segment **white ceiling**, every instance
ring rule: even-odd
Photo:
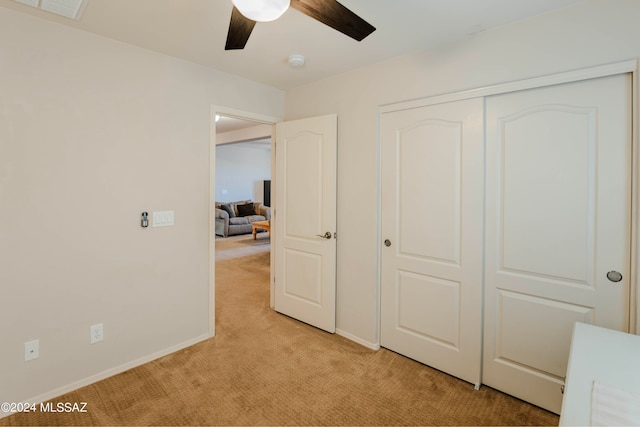
[[[178,57],[216,69],[268,84],[285,90],[412,51],[428,49],[467,36],[473,33],[569,6],[585,0],[340,0],[341,3],[376,27],[376,31],[361,42],[357,42],[293,9],[288,10],[278,21],[257,24],[244,50],[225,52],[224,47],[232,7],[231,0],[89,0],[79,20],[72,20],[19,3],[14,0],[0,0],[0,6],[17,10],[172,56]],[[288,68],[287,57],[293,53],[305,55],[307,63],[302,69]]]

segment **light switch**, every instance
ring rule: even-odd
[[[174,211],[160,211],[156,212],[153,212],[153,222],[152,227],[165,227],[174,225]]]

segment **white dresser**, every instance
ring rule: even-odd
[[[621,425],[640,425],[640,336],[620,332],[582,323],[576,323],[574,329],[560,420],[560,426]]]

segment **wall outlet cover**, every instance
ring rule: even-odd
[[[34,341],[25,342],[24,344],[25,356],[25,361],[28,361],[33,360],[39,357],[39,340],[32,340]]]
[[[103,324],[101,323],[90,326],[90,340],[91,344],[94,344],[103,340],[104,338],[104,333]]]

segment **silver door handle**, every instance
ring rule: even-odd
[[[606,276],[607,276],[608,280],[615,283],[615,282],[619,282],[621,281],[623,277],[622,274],[617,271],[609,271]]]
[[[330,232],[327,231],[324,235],[319,235],[318,233],[317,237],[320,237],[326,239],[331,239],[332,236]]]

